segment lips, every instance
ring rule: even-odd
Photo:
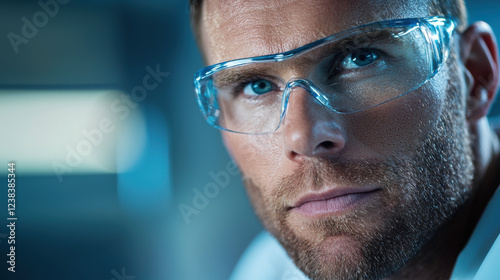
[[[315,216],[327,214],[337,214],[345,211],[355,206],[372,197],[372,196],[381,189],[374,187],[366,187],[364,188],[334,188],[325,192],[309,194],[302,197],[294,203],[291,209],[300,213],[306,216]]]

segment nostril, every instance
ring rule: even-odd
[[[317,148],[321,148],[325,150],[329,150],[335,147],[335,144],[331,141],[325,141],[321,143],[320,143]]]
[[[314,156],[322,156],[329,155],[335,153],[339,151],[343,148],[343,143],[334,141],[328,141],[328,140],[320,143],[314,148],[313,153]]]

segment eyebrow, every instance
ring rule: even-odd
[[[220,71],[215,74],[214,80],[216,87],[225,87],[246,81],[250,81],[258,77],[262,77],[262,78],[266,77],[275,76],[270,74],[271,70],[270,66],[256,67],[256,65],[251,67],[247,67],[243,66],[225,69]]]
[[[325,49],[327,53],[331,53],[335,51],[339,51],[351,48],[361,43],[371,44],[375,42],[393,43],[399,41],[394,36],[403,32],[396,32],[398,28],[386,28],[381,30],[374,30],[366,32],[356,34],[348,35],[344,37],[334,41],[326,44],[332,44],[332,47],[318,47],[321,49]]]

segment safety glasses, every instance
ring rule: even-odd
[[[390,20],[372,23],[349,29],[283,53],[233,60],[205,67],[196,73],[194,82],[197,99],[202,112],[210,125],[223,130],[246,134],[264,134],[276,131],[280,126],[287,110],[288,100],[293,91],[300,88],[310,93],[316,101],[333,111],[340,114],[354,113],[374,107],[404,95],[419,88],[436,74],[449,55],[450,43],[456,24],[452,18],[440,16],[433,17]]]

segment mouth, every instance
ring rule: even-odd
[[[381,189],[374,187],[366,187],[362,188],[334,188],[324,192],[308,194],[303,196],[288,209],[308,217],[319,217],[327,215],[339,215],[356,207],[368,201],[376,195]]]

